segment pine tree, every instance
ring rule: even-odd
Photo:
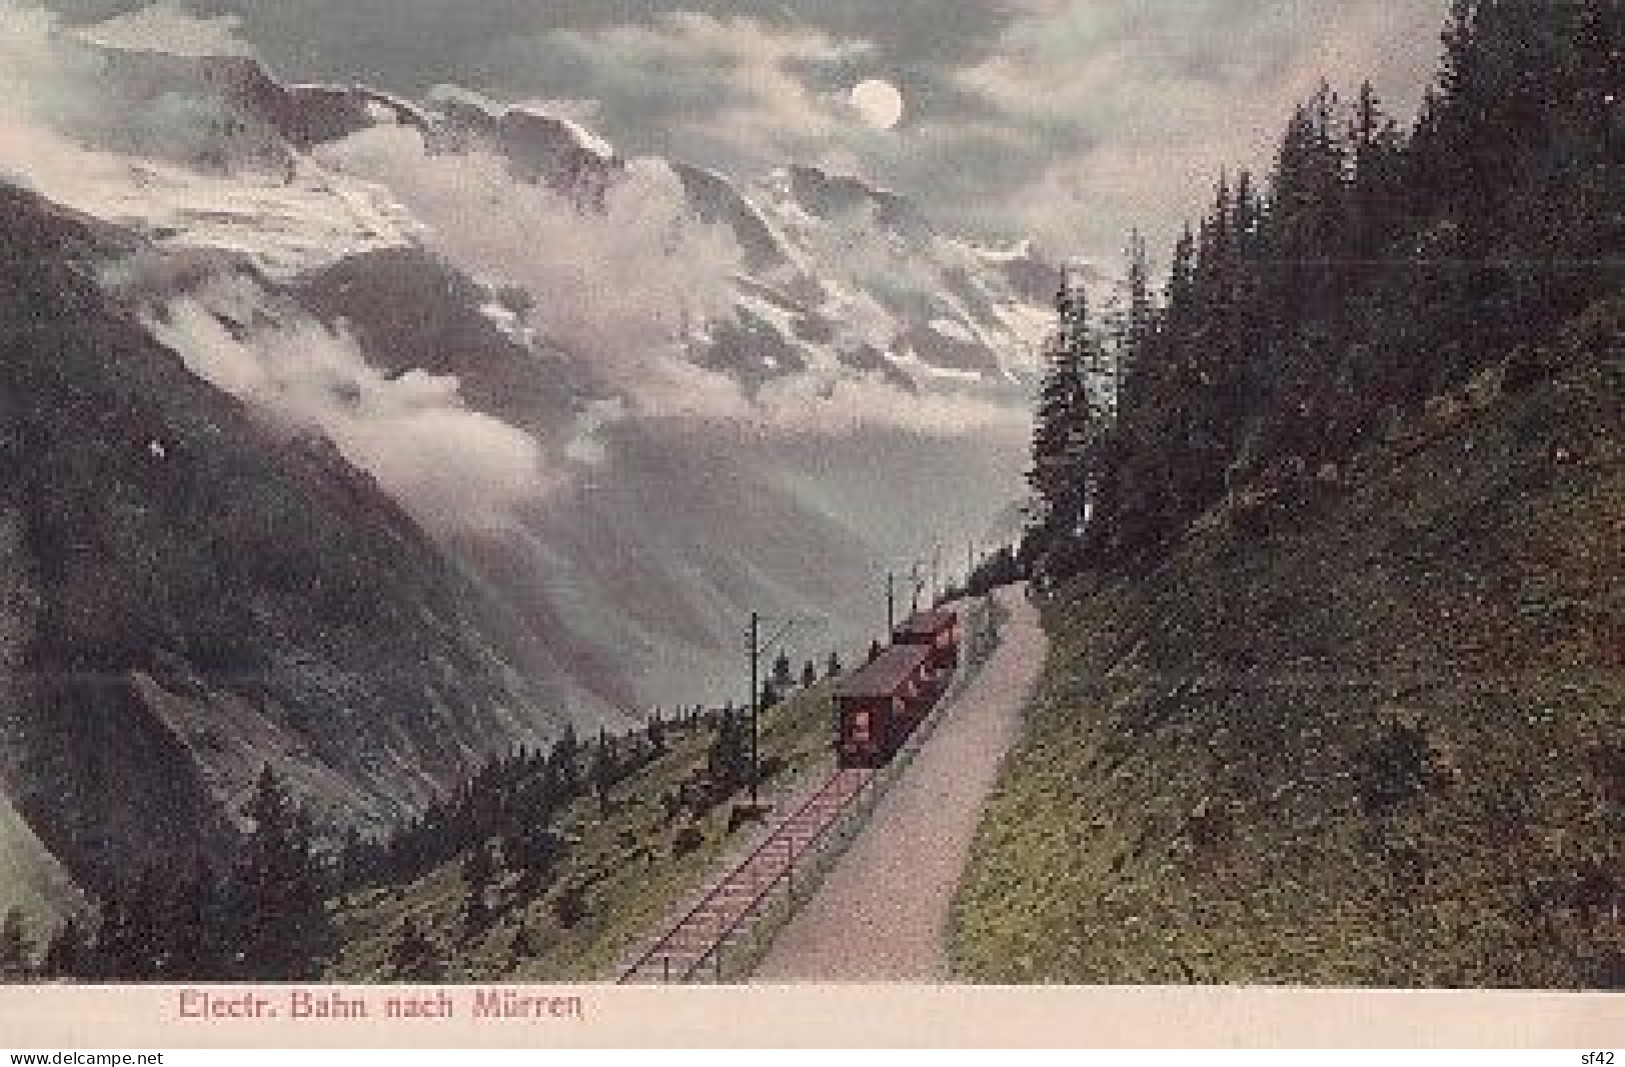
[[[219,981],[229,977],[226,943],[227,933],[221,911],[220,887],[216,875],[206,860],[200,856],[187,876],[180,879],[166,908],[162,925],[166,944],[162,971],[166,978],[179,981]]]
[[[613,746],[607,732],[601,732],[597,744],[594,749],[591,776],[593,790],[598,801],[601,818],[607,818],[611,808],[611,793],[616,773],[616,764]]]
[[[1119,374],[1120,403],[1125,408],[1132,407],[1136,398],[1138,377],[1142,361],[1148,357],[1155,328],[1155,306],[1151,291],[1151,270],[1147,245],[1144,237],[1137,229],[1131,233],[1127,255],[1127,271],[1128,305],[1123,334],[1120,339]]]
[[[95,978],[112,981],[143,982],[159,978],[162,973],[162,905],[158,882],[154,872],[149,869],[130,880],[114,884],[101,901],[101,922],[97,933],[90,970]]]
[[[20,908],[13,907],[7,910],[0,922],[0,982],[19,982],[34,976],[36,969],[33,942],[28,932],[25,916]]]
[[[248,838],[244,862],[238,873],[242,914],[234,918],[240,926],[242,963],[248,976],[268,980],[293,981],[317,976],[330,939],[320,867],[313,850],[309,825],[274,771],[267,765],[259,779],[247,813],[254,826]]]
[[[464,937],[471,938],[483,933],[489,926],[491,919],[489,896],[494,880],[494,866],[488,845],[481,841],[470,851],[462,869],[465,896],[462,910]]]
[[[390,952],[390,963],[394,978],[398,981],[409,982],[437,982],[444,978],[444,970],[437,947],[427,937],[415,919],[409,916],[402,921]]]
[[[347,894],[364,886],[373,875],[373,851],[370,844],[355,826],[346,828],[338,859],[337,886],[341,893]]]
[[[662,755],[668,751],[666,724],[661,712],[658,707],[647,724],[646,733],[650,745],[655,755]]]
[[[730,711],[721,716],[708,758],[711,777],[730,792],[749,783],[751,775],[750,728],[748,712],[734,713]]]
[[[131,981],[139,977],[127,930],[125,901],[121,895],[125,887],[115,883],[100,897],[98,923],[90,948],[86,969],[87,976],[97,981]]]
[[[73,979],[89,977],[88,968],[90,961],[90,944],[79,921],[70,916],[55,931],[48,942],[41,964],[41,972],[45,977],[55,979]]]
[[[1102,446],[1114,416],[1117,372],[1090,319],[1087,292],[1068,271],[1057,296],[1058,327],[1047,348],[1047,368],[1040,390],[1029,479],[1038,503],[1036,536],[1049,546],[1051,570],[1067,571],[1071,567],[1057,560],[1076,550],[1100,484]]]
[[[1082,516],[1082,501],[1078,479],[1081,442],[1079,428],[1085,388],[1081,354],[1065,326],[1073,297],[1069,287],[1064,286],[1056,302],[1064,326],[1051,340],[1046,351],[1046,371],[1041,387],[1032,449],[1033,466],[1029,479],[1038,501],[1040,526],[1056,537],[1075,533]]]
[[[536,954],[535,944],[528,924],[525,920],[521,919],[509,943],[509,958],[512,965],[516,965]]]
[[[571,798],[579,795],[580,785],[579,742],[573,725],[567,724],[551,751],[549,762],[562,797]]]
[[[1386,115],[1371,83],[1367,81],[1361,86],[1350,123],[1349,140],[1349,218],[1351,250],[1362,266],[1383,252],[1406,220],[1403,185],[1405,142],[1396,122]]]
[[[794,677],[792,663],[787,653],[781,651],[775,660],[771,676],[772,684],[781,692],[790,689],[794,684]]]
[[[826,679],[833,679],[839,677],[843,672],[843,667],[838,652],[832,650],[829,654],[826,663],[824,675]]]
[[[544,825],[532,823],[516,829],[503,838],[502,847],[503,860],[508,869],[518,873],[519,878],[514,891],[522,899],[531,899],[537,894],[553,872],[558,860],[565,851],[565,843],[556,832]]]
[[[588,902],[585,888],[578,883],[572,882],[562,887],[553,902],[554,918],[563,929],[572,929],[587,917],[589,910]]]

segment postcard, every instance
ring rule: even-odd
[[[1625,21],[1615,0],[663,0],[563,3],[430,0],[0,0],[0,1045],[37,1050],[640,1046],[1590,1046],[1625,1032],[1625,358],[1625,116],[1618,94]]]

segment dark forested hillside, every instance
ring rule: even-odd
[[[955,954],[962,973],[986,981],[1311,983],[1315,985],[1617,987],[1625,982],[1625,677],[1624,575],[1625,207],[1620,159],[1621,6],[1612,0],[1460,0],[1448,24],[1443,72],[1410,130],[1386,115],[1368,87],[1347,102],[1324,88],[1291,118],[1272,174],[1224,178],[1205,217],[1177,244],[1165,293],[1154,296],[1142,243],[1134,241],[1127,313],[1107,330],[1090,322],[1081,293],[1067,291],[1040,410],[1032,482],[1040,506],[1020,564],[1033,575],[1054,645],[1019,748],[986,815],[955,918]]]
[[[1067,328],[1055,347],[1036,444],[1034,485],[1043,511],[1028,552],[1042,574],[1061,578],[1082,566],[1144,563],[1228,492],[1308,477],[1336,479],[1338,465],[1437,393],[1502,360],[1520,382],[1551,374],[1539,349],[1557,327],[1621,286],[1625,227],[1622,205],[1622,9],[1617,0],[1458,0],[1445,33],[1444,67],[1409,132],[1387,113],[1368,84],[1348,101],[1326,87],[1299,108],[1285,131],[1274,168],[1263,181],[1245,172],[1220,179],[1210,210],[1176,245],[1161,307],[1153,300],[1144,244],[1136,239],[1130,254],[1130,308],[1114,333],[1113,389],[1090,377],[1078,353],[1095,343],[1078,294],[1062,295]]]
[[[554,736],[565,720],[521,674],[529,650],[480,587],[447,562],[404,512],[322,440],[293,438],[195,377],[95,285],[96,272],[113,253],[136,251],[138,239],[20,191],[0,188],[0,588],[0,788],[42,843],[92,893],[140,865],[183,865],[229,841],[261,767],[274,762],[313,806],[323,826],[386,825],[418,809],[497,752]]]

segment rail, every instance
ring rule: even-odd
[[[721,980],[724,950],[756,916],[761,906],[783,884],[793,888],[797,862],[814,852],[868,786],[874,773],[861,770],[837,769],[745,859],[735,866],[651,947],[622,972],[619,982],[686,983],[709,970],[716,980]]]
[[[1002,620],[997,603],[988,598],[974,603],[960,668],[892,760],[879,770],[839,769],[830,774],[793,813],[781,821],[760,845],[735,866],[649,948],[619,974],[618,983],[687,983],[703,975],[718,983],[724,980],[724,955],[736,938],[748,933],[758,953],[766,951],[774,934],[772,898],[781,885],[788,888],[778,921],[785,921],[795,912],[798,871],[804,887],[811,886],[866,824],[863,807],[872,812],[884,792],[904,773],[974,677],[997,642]],[[755,965],[748,950],[742,974]],[[832,829],[841,843],[829,848]]]

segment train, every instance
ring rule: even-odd
[[[848,769],[877,769],[890,763],[914,731],[939,702],[960,661],[963,636],[959,613],[951,608],[937,608],[912,615],[893,631],[891,645],[864,666],[839,682],[834,693],[836,720],[836,750],[839,766]]]

